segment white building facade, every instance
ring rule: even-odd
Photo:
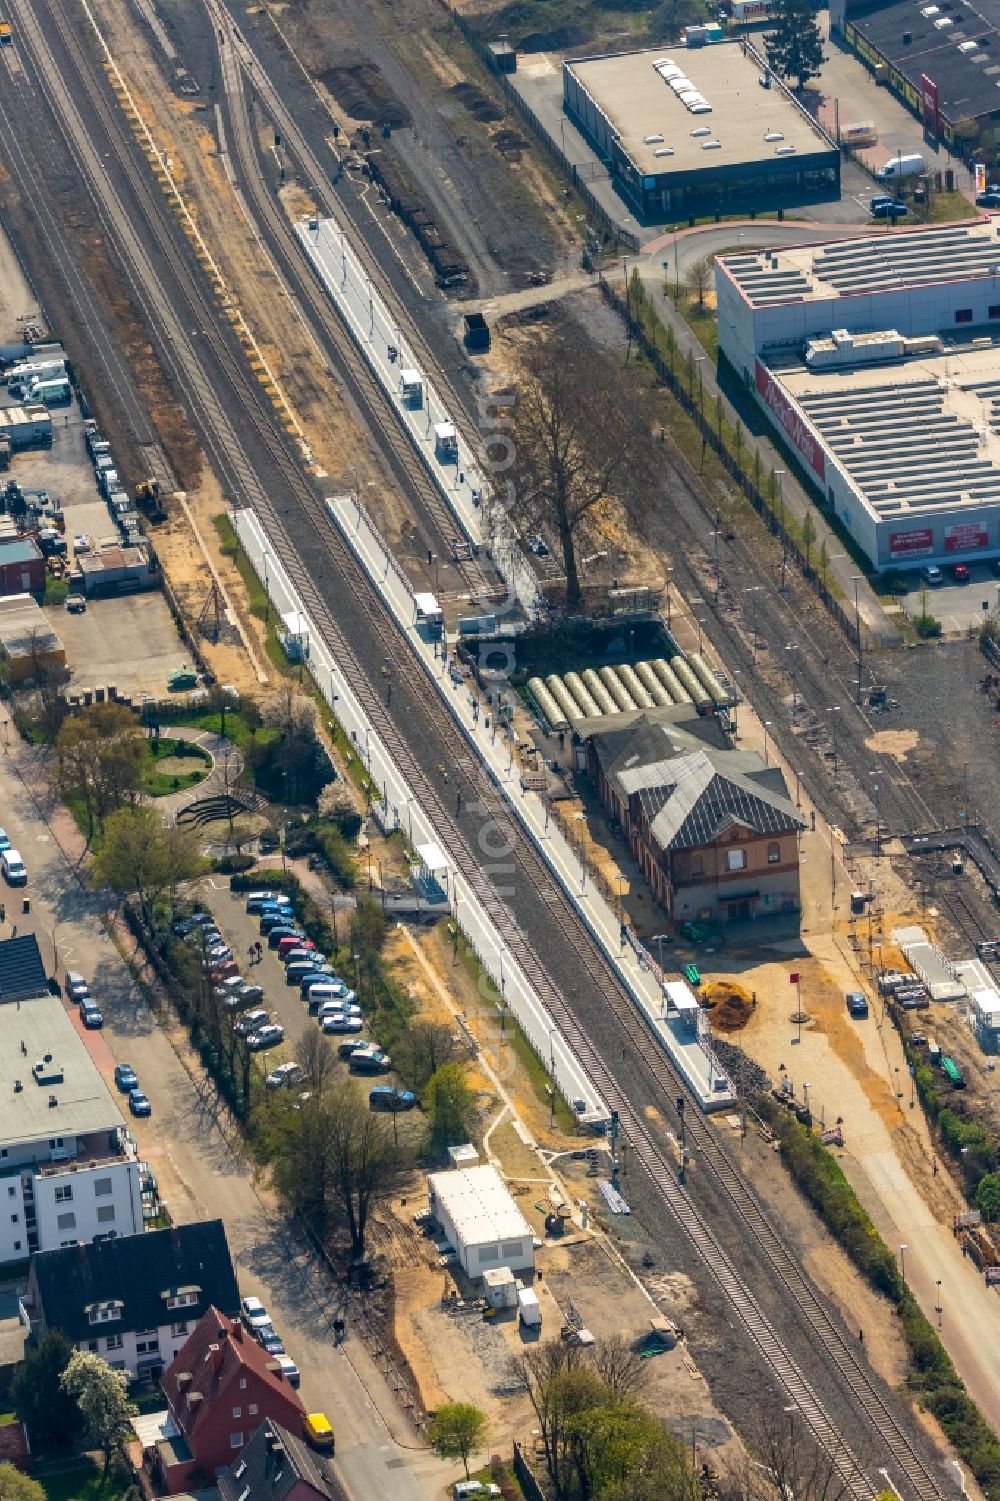
[[[532,1231],[496,1168],[489,1164],[431,1174],[428,1179],[431,1211],[457,1252],[460,1264],[470,1279],[477,1280],[488,1270],[506,1266],[513,1272],[534,1272],[534,1244]]]

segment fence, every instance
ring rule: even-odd
[[[504,95],[506,103],[517,111],[528,124],[558,170],[571,179],[575,190],[584,201],[590,213],[598,222],[606,234],[616,239],[633,251],[638,251],[640,244],[639,236],[623,229],[615,220],[586,185],[583,174],[593,174],[593,165],[588,163],[582,170],[570,162],[547,128],[511,83],[507,76],[496,72],[489,48],[466,17],[451,9],[453,23],[497,81]]]
[[[599,287],[606,301],[619,315],[642,349],[656,373],[695,424],[705,444],[712,449],[730,477],[739,487],[774,535],[781,541],[784,551],[795,560],[805,580],[810,584],[852,644],[857,644],[858,628],[839,600],[832,594],[818,571],[804,552],[798,540],[785,526],[780,515],[773,510],[768,499],[732,453],[705,415],[701,405],[651,340],[645,327],[632,313],[630,303],[619,295],[603,276],[599,274]],[[867,633],[863,633],[862,645],[868,647]]]
[[[520,1485],[526,1501],[546,1501],[545,1494],[530,1467],[518,1442],[514,1440],[513,1449],[513,1466],[516,1477]]]

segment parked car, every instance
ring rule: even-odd
[[[258,1005],[264,998],[264,992],[262,986],[245,984],[228,993],[223,1002],[225,1009],[232,1012],[239,1012]]]
[[[328,1001],[323,1002],[318,1009],[318,1018],[321,1022],[325,1017],[333,1015],[344,1016],[362,1016],[361,1007],[356,1003],[340,1000]]]
[[[323,1004],[329,1001],[334,1001],[343,1004],[352,1004],[356,999],[356,993],[342,982],[334,977],[328,980],[311,983],[307,993],[310,1011],[321,1008]]]
[[[284,1029],[280,1024],[271,1022],[264,1025],[247,1037],[247,1047],[254,1052],[265,1051],[280,1044],[284,1039]]]
[[[5,830],[0,827],[0,853],[11,848],[11,841]]]
[[[286,967],[286,984],[300,986],[307,978],[311,980],[320,980],[328,978],[334,974],[333,968],[330,964],[317,965],[318,956],[314,955],[310,958],[291,961]]]
[[[67,971],[65,988],[66,994],[72,1001],[79,1002],[90,996],[89,986],[83,975],[78,972]]]
[[[284,1087],[291,1087],[303,1081],[307,1077],[304,1069],[294,1061],[289,1061],[279,1065],[266,1077],[265,1084],[268,1089],[278,1089]]]
[[[940,586],[944,581],[944,576],[940,567],[933,565],[927,565],[921,571],[922,577],[925,583],[933,587]]]
[[[270,1021],[270,1014],[266,1010],[256,1009],[249,1012],[238,1020],[234,1026],[234,1032],[239,1036],[248,1037]]]
[[[260,916],[260,931],[262,936],[269,934],[272,929],[277,926],[283,926],[292,929],[294,925],[294,919],[291,910],[286,908],[265,911]]]
[[[951,568],[953,578],[956,583],[968,583],[970,579],[970,570],[968,565],[964,563],[957,563]]]
[[[255,1330],[255,1336],[262,1347],[268,1355],[277,1356],[285,1353],[285,1347],[282,1340],[275,1330],[272,1324],[268,1324]]]
[[[352,1072],[379,1073],[387,1073],[392,1069],[391,1057],[377,1047],[359,1049],[352,1054],[349,1060],[349,1066]]]
[[[867,997],[861,992],[848,992],[846,998],[847,1008],[851,1018],[867,1018],[869,1011]]]
[[[1000,208],[1000,191],[992,189],[988,189],[976,197],[975,202],[976,206],[987,208]]]
[[[92,997],[88,997],[81,1000],[79,1008],[81,1020],[86,1029],[97,1030],[102,1029],[104,1020],[102,1011]]]
[[[317,985],[326,985],[337,978],[332,965],[328,963],[324,964],[317,964],[311,971],[303,976],[300,982],[300,989],[304,999],[309,999],[313,988]]]
[[[353,1037],[341,1041],[338,1048],[338,1055],[341,1060],[349,1060],[354,1053],[360,1049],[370,1048],[372,1044],[367,1040],[359,1037]]]
[[[224,1000],[230,995],[244,987],[246,983],[242,975],[237,974],[227,977],[214,987],[214,993],[218,999]]]
[[[12,847],[8,847],[0,855],[0,869],[7,884],[13,887],[19,887],[27,884],[27,871],[20,853]]]
[[[301,1378],[299,1369],[291,1358],[286,1354],[276,1355],[275,1360],[282,1378],[295,1390],[299,1387]]]
[[[319,1024],[323,1032],[327,1034],[342,1033],[357,1033],[363,1029],[363,1020],[361,1016],[343,1012],[338,1013],[330,1013],[319,1016]]]
[[[213,984],[218,984],[230,977],[239,976],[240,972],[239,965],[233,957],[221,963],[217,964],[209,971],[209,978]]]
[[[129,1109],[134,1117],[150,1117],[152,1112],[151,1103],[145,1093],[140,1089],[135,1089],[129,1093]]]
[[[127,1063],[120,1063],[115,1066],[114,1079],[117,1088],[123,1093],[130,1094],[139,1088],[139,1081],[134,1069]]]
[[[259,912],[265,906],[291,907],[291,898],[279,892],[263,890],[247,893],[245,910],[249,913]]]
[[[87,608],[86,596],[76,593],[72,593],[67,596],[65,602],[65,608],[68,613],[85,613]]]
[[[392,1086],[376,1086],[369,1093],[369,1110],[396,1113],[412,1110],[416,1105],[416,1096],[412,1091]]]
[[[265,1306],[260,1299],[254,1296],[248,1296],[241,1299],[240,1312],[241,1319],[248,1331],[255,1333],[256,1329],[271,1325],[270,1316]]]
[[[211,915],[207,912],[199,910],[180,920],[173,925],[173,932],[176,936],[184,938],[198,927],[211,925]]]
[[[902,217],[908,214],[908,207],[905,203],[893,200],[878,203],[872,210],[872,217],[878,219],[884,219],[892,217]]]
[[[298,945],[306,937],[300,928],[289,923],[283,922],[272,927],[267,934],[269,949],[277,950],[283,938],[293,938]]]
[[[300,951],[304,955],[316,951],[316,944],[307,938],[289,937],[282,937],[277,944],[277,950],[280,958],[284,959],[290,953]]]

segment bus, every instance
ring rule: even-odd
[[[955,1090],[965,1088],[965,1081],[958,1067],[950,1056],[944,1056],[941,1061],[941,1069]]]

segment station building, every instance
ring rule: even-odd
[[[615,189],[641,220],[654,221],[670,215],[725,209],[748,210],[840,196],[840,153],[834,141],[814,121],[743,38],[697,48],[676,47],[571,59],[563,63],[564,109],[608,165]]]
[[[786,444],[793,449],[824,503],[879,570],[1000,558],[1000,218],[882,233],[871,237],[728,256],[715,261],[721,352],[752,391]]]

